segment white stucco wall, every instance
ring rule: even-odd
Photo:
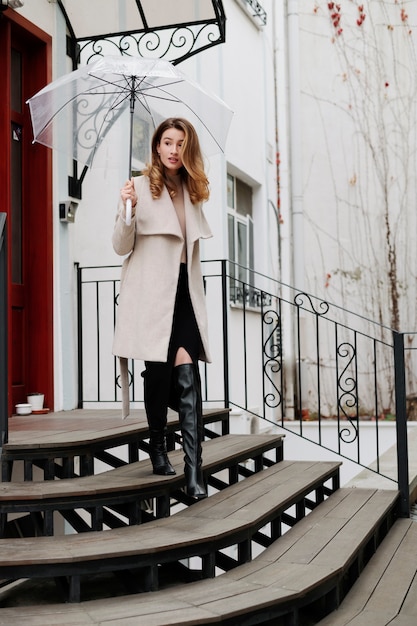
[[[24,3],[23,7],[16,9],[16,12],[43,30],[51,36],[55,35],[57,13],[56,10],[55,2],[51,1],[37,0],[32,0],[32,1]]]
[[[392,325],[387,237],[393,246],[397,264],[395,281],[400,292],[400,328],[408,330],[415,320],[415,293],[416,261],[414,239],[416,228],[415,198],[417,189],[415,148],[416,130],[416,37],[417,3],[365,2],[338,2],[340,21],[334,27],[331,16],[338,10],[329,11],[327,2],[298,3],[300,26],[300,126],[302,131],[303,205],[305,216],[305,271],[309,290],[350,309],[354,309],[375,320],[379,319],[379,310],[384,324]],[[389,221],[390,233],[386,228],[385,218]]]

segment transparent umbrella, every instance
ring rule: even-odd
[[[52,82],[28,100],[31,116],[35,142],[63,151],[88,167],[99,161],[103,162],[111,158],[112,143],[104,141],[110,132],[122,142],[128,141],[128,179],[132,171],[132,161],[135,157],[142,161],[148,150],[150,136],[159,123],[169,117],[182,117],[188,119],[195,127],[200,139],[203,151],[208,156],[224,150],[227,136],[233,113],[229,107],[216,96],[203,89],[169,62],[169,60],[121,57],[102,57],[98,61],[82,67]]]

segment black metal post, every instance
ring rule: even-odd
[[[228,308],[227,285],[227,261],[225,259],[221,260],[222,290],[222,301],[223,345],[223,358],[224,380],[224,398],[225,408],[229,408],[229,366],[228,343]]]
[[[400,499],[399,514],[403,517],[410,517],[409,489],[408,450],[407,423],[406,400],[406,383],[405,370],[404,347],[404,335],[393,330],[394,354],[395,384],[396,420],[397,454],[398,487],[400,494]]]
[[[8,292],[7,269],[7,245],[6,222],[6,213],[0,213],[0,431],[1,439],[0,444],[1,446],[8,441],[8,332],[7,328],[8,314]]]
[[[73,175],[68,177],[68,193],[70,197],[76,198],[80,200],[82,199],[82,185],[85,177],[89,167],[85,165],[79,178],[78,177],[78,163],[74,158],[73,163]]]
[[[83,339],[82,330],[83,326],[82,321],[82,268],[79,267],[79,263],[75,263],[75,265],[77,276],[77,336],[78,358],[78,408],[83,408]]]

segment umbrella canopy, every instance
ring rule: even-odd
[[[194,125],[199,136],[204,154],[208,156],[224,149],[227,135],[233,113],[222,100],[203,89],[166,60],[126,57],[104,57],[89,65],[80,68],[50,83],[28,101],[33,125],[34,141],[65,152],[81,163],[90,166],[99,160],[103,144],[108,144],[104,154],[104,163],[109,164],[114,144],[104,140],[112,129],[118,128],[119,132],[114,131],[114,140],[126,145],[129,155],[129,177],[132,160],[142,164],[148,157],[150,136],[157,125],[168,117],[184,117]],[[130,135],[129,150],[127,146]]]

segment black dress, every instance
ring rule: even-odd
[[[179,348],[183,347],[188,353],[195,364],[198,360],[201,350],[201,339],[194,313],[189,292],[187,267],[185,263],[181,263],[175,305],[174,309],[173,324],[169,348],[168,361],[175,362],[175,356]]]
[[[144,394],[145,406],[148,416],[153,415],[153,423],[156,424],[156,418],[161,419],[161,425],[164,425],[168,406],[177,411],[178,406],[173,376],[175,359],[178,349],[182,347],[187,351],[196,367],[197,375],[198,371],[197,361],[201,352],[202,342],[195,317],[189,292],[187,267],[185,263],[181,263],[174,310],[172,331],[169,345],[167,362],[161,362],[145,361],[145,370],[142,374],[144,381]]]

